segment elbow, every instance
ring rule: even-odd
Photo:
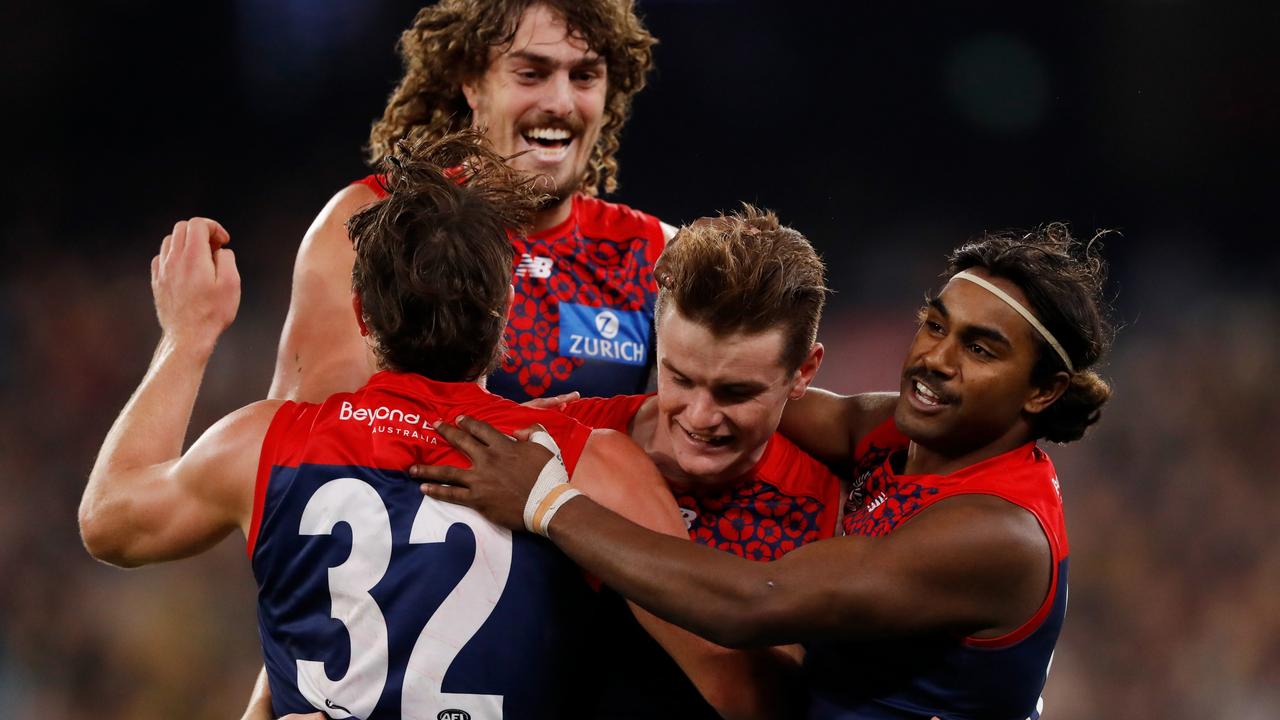
[[[786,629],[791,625],[793,598],[782,590],[784,583],[769,577],[741,590],[719,615],[711,634],[707,638],[725,647],[736,649],[750,649],[796,642],[796,638],[790,637]]]
[[[80,505],[78,520],[82,543],[88,553],[97,560],[122,568],[131,568],[140,565],[130,557],[118,531],[114,528],[103,509],[93,507],[86,501]]]
[[[726,648],[737,649],[747,649],[770,645],[771,630],[770,619],[772,615],[771,600],[767,592],[761,593],[742,592],[723,604],[721,611],[716,613],[704,634],[707,639]]]

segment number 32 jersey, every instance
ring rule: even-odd
[[[275,415],[262,445],[248,549],[259,591],[259,626],[275,715],[319,709],[332,718],[511,718],[548,718],[574,715],[567,680],[575,675],[587,640],[574,634],[593,596],[577,570],[543,538],[498,528],[471,510],[426,499],[404,470],[415,462],[462,466],[468,461],[432,430],[433,422],[463,414],[481,419],[506,432],[541,422],[557,442],[571,473],[591,430],[559,414],[522,407],[492,395],[473,383],[438,383],[417,375],[381,372],[355,393],[333,395],[322,404],[285,403]]]

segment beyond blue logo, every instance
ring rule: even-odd
[[[645,365],[650,325],[649,316],[642,311],[627,311],[609,308],[600,308],[563,302],[559,304],[560,320],[559,351],[561,355],[641,366]]]

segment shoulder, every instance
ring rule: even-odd
[[[251,493],[253,483],[245,481],[256,476],[261,450],[274,419],[281,408],[295,403],[281,400],[263,400],[244,407],[222,418],[200,437],[183,456],[176,470],[178,479],[194,487],[200,495],[208,497],[223,497],[230,507],[242,507]]]
[[[620,395],[606,398],[598,397],[584,398],[567,403],[563,410],[564,414],[594,428],[606,428],[623,432],[627,432],[632,420],[651,396],[647,395]]]
[[[218,456],[238,453],[251,446],[260,446],[278,412],[286,406],[298,408],[304,405],[288,401],[272,399],[256,402],[232,412],[213,425],[197,445],[192,447],[192,452],[201,444],[211,445],[207,452]]]
[[[848,400],[848,410],[851,421],[850,425],[856,440],[860,441],[874,432],[883,428],[896,427],[891,421],[899,398],[898,392],[875,392],[852,395]]]
[[[823,499],[832,489],[839,493],[839,479],[828,466],[814,458],[776,430],[769,442],[764,459],[757,471],[758,478],[793,493],[814,495]]]
[[[309,237],[317,234],[321,231],[327,231],[331,235],[340,235],[342,239],[347,239],[346,223],[356,212],[386,196],[386,192],[374,181],[378,176],[371,176],[352,183],[341,189],[332,196],[317,216],[308,232]]]
[[[386,197],[389,194],[386,185],[386,176],[383,174],[372,174],[355,181],[348,186],[348,189],[360,187],[366,188],[373,193],[375,197],[380,198]]]
[[[575,205],[579,225],[589,234],[612,239],[623,239],[641,237],[660,246],[665,243],[666,236],[663,227],[663,223],[656,217],[619,203],[613,203],[594,197],[580,195]]]

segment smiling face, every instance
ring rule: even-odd
[[[486,73],[473,82],[463,83],[463,92],[472,111],[474,127],[483,129],[496,151],[506,156],[524,152],[509,163],[522,171],[549,176],[555,185],[546,189],[568,207],[566,202],[580,186],[602,126],[608,79],[606,62],[580,37],[570,34],[564,18],[544,5],[534,4],[525,9],[510,46],[494,48]]]
[[[778,424],[787,400],[801,396],[816,372],[822,356],[822,347],[816,343],[800,368],[791,372],[783,365],[784,329],[778,326],[759,333],[736,333],[720,338],[704,326],[686,318],[671,304],[664,308],[657,330],[658,388],[657,394],[658,416],[653,441],[660,454],[669,456],[678,467],[680,477],[671,477],[675,468],[662,468],[671,480],[682,480],[692,486],[713,487],[742,476],[758,462]]]
[[[1031,372],[1040,354],[1040,342],[1030,324],[1000,298],[974,283],[954,279],[922,311],[923,317],[904,364],[900,399],[894,416],[898,426],[913,442],[938,456],[950,458],[998,455],[1033,438],[1028,416],[1042,411],[1062,393],[1063,382],[1040,388],[1031,382]],[[995,284],[1026,308],[1029,304],[1021,289],[1010,281],[992,275],[981,267],[969,271]]]

